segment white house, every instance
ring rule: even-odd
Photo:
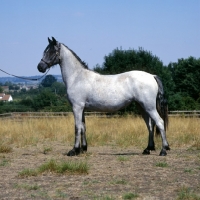
[[[3,93],[0,93],[0,101],[9,101],[7,102],[13,101],[13,99],[11,95]]]

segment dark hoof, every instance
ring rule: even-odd
[[[69,156],[75,156],[80,154],[80,148],[73,148],[73,149],[69,151],[66,155]]]
[[[74,149],[70,150],[67,154],[67,156],[76,156],[76,153]]]
[[[82,146],[81,149],[82,154],[83,153],[87,152],[87,146]]]
[[[146,149],[143,151],[143,155],[149,155],[150,154],[150,150]]]
[[[162,149],[159,155],[162,156],[166,156],[167,155],[166,150],[164,150]]]
[[[166,150],[170,150],[170,147],[168,146],[165,147]]]
[[[146,148],[149,150],[154,151],[155,151],[155,146],[151,146]]]

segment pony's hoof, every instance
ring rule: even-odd
[[[146,149],[145,149],[142,154],[145,155],[150,155],[150,150]]]
[[[71,150],[67,153],[67,156],[75,156],[76,154],[76,153],[73,149]]]
[[[69,151],[66,155],[69,156],[75,156],[80,154],[80,148],[73,148],[73,149]]]
[[[87,144],[86,146],[82,146],[81,149],[81,153],[83,153],[87,152]]]
[[[165,150],[170,150],[170,147],[168,146],[164,147],[167,149]]]
[[[160,156],[166,156],[167,155],[166,151],[162,149],[159,155]]]

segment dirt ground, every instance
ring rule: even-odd
[[[81,156],[69,157],[62,155],[71,147],[59,142],[53,142],[46,144],[40,144],[23,148],[13,148],[12,153],[0,153],[0,199],[60,199],[79,200],[98,199],[102,200],[121,199],[143,199],[149,200],[186,199],[187,195],[190,199],[200,199],[200,150],[176,149],[169,151],[166,157],[159,157],[159,150],[152,152],[149,156],[142,155],[142,149],[130,148],[122,148],[114,146],[89,147],[88,153]],[[59,174],[47,172],[37,176],[22,178],[18,176],[19,172],[26,168],[34,169],[51,159],[64,160],[87,160],[89,167],[89,173],[82,175],[78,174],[74,175],[70,174]],[[44,154],[44,148],[49,147],[50,151]]]

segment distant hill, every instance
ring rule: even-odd
[[[20,79],[22,78],[12,77],[0,77],[0,83],[5,84],[6,82],[10,82],[14,84],[19,84],[17,83],[26,84],[39,84],[45,77],[45,76],[38,80],[39,81],[27,80],[28,79],[36,79],[40,78],[42,76],[32,76],[26,77],[25,75],[24,78],[28,78],[26,79]],[[62,76],[60,75],[53,75],[57,80],[59,82],[63,82],[62,80]]]

